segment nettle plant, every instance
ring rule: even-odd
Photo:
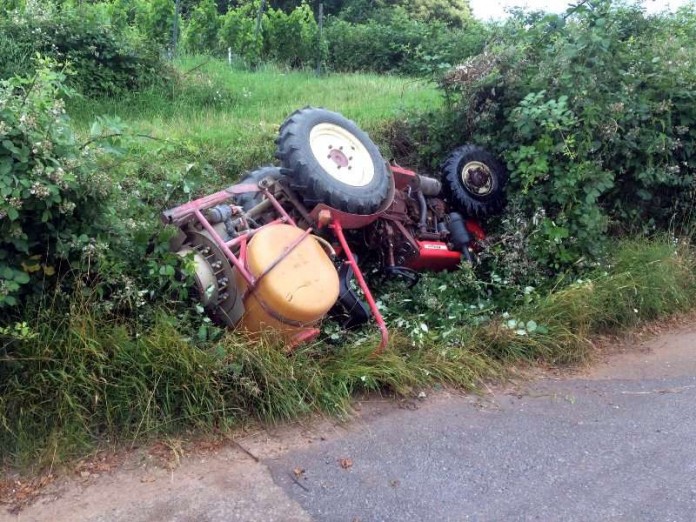
[[[112,184],[106,175],[98,171],[94,155],[88,147],[83,148],[78,145],[68,123],[62,99],[72,93],[65,87],[65,73],[54,70],[54,64],[41,61],[33,78],[14,78],[0,82],[0,307],[16,305],[22,296],[39,291],[52,282],[65,270],[89,259],[97,247],[93,239],[99,229],[103,207],[112,190]]]

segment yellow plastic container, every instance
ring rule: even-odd
[[[249,242],[247,253],[248,269],[255,278],[259,277],[283,255],[286,256],[263,276],[254,290],[248,294],[244,301],[245,311],[241,324],[249,333],[258,333],[269,328],[279,332],[287,341],[320,321],[335,303],[339,293],[339,280],[337,271],[326,252],[312,236],[307,236],[290,251],[291,245],[303,234],[303,230],[291,225],[279,224],[267,227],[258,232]],[[248,284],[238,273],[240,292],[246,292]]]

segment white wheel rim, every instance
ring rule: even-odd
[[[333,178],[340,182],[353,187],[362,187],[367,185],[373,180],[375,173],[375,167],[369,152],[358,138],[350,132],[337,125],[329,123],[320,123],[312,128],[309,138],[310,148],[315,158],[323,170]]]
[[[471,161],[464,165],[460,172],[460,176],[463,184],[469,192],[478,196],[488,196],[493,190],[493,176],[490,168],[483,163],[476,161]]]

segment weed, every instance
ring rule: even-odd
[[[153,324],[126,323],[109,317],[82,299],[73,299],[73,306],[61,322],[56,310],[12,329],[0,329],[0,439],[1,457],[22,465],[36,465],[82,453],[99,443],[135,440],[188,428],[222,429],[251,417],[267,422],[277,422],[314,412],[349,415],[351,396],[360,391],[384,391],[407,395],[436,384],[474,391],[485,380],[504,378],[509,363],[542,361],[551,364],[580,363],[591,357],[590,336],[619,329],[693,307],[696,302],[696,261],[689,245],[668,240],[625,241],[617,248],[610,267],[502,314],[498,311],[484,324],[456,322],[448,336],[426,341],[395,331],[390,349],[378,356],[371,355],[378,341],[370,332],[347,335],[340,348],[317,342],[287,355],[268,339],[252,342],[233,331],[216,340],[195,343],[183,333],[191,329],[163,310]]]

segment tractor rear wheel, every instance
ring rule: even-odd
[[[391,186],[391,172],[374,143],[356,124],[337,113],[319,108],[306,107],[295,112],[282,124],[277,141],[276,157],[280,160],[283,173],[291,178],[290,186],[296,190],[308,207],[323,203],[339,210],[351,213],[365,215],[376,212],[387,199]]]
[[[499,212],[505,204],[504,188],[508,178],[507,172],[503,164],[494,157],[491,153],[476,145],[464,145],[453,150],[442,164],[441,168],[445,189],[451,203],[461,212],[468,216],[478,218],[485,217]]]

